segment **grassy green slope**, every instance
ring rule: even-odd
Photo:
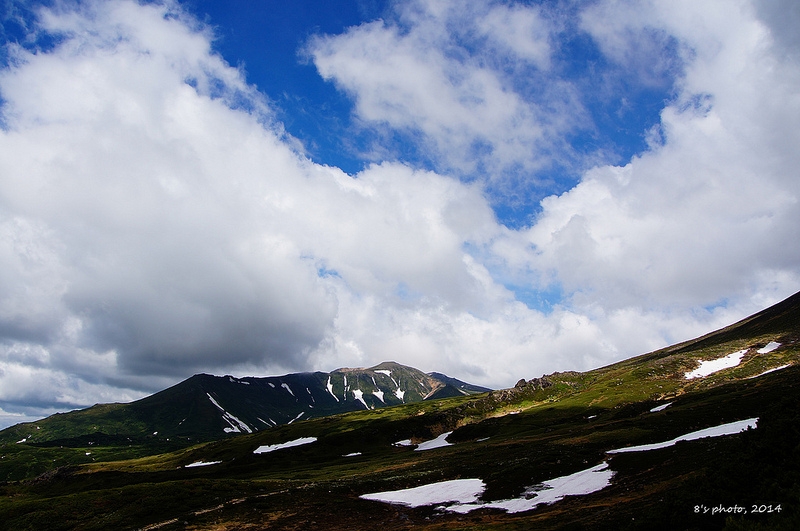
[[[799,363],[800,302],[796,296],[778,306],[714,334],[586,373],[558,373],[518,384],[514,389],[314,419],[249,435],[141,458],[116,460],[113,451],[94,462],[56,469],[43,477],[0,485],[0,529],[264,529],[677,529],[800,529],[800,366],[763,374],[766,370]],[[487,484],[484,500],[515,498],[531,485],[607,461],[615,474],[611,486],[587,496],[573,497],[514,516],[487,508],[464,515],[441,512],[432,507],[411,508],[361,500],[359,494],[417,486],[448,479],[480,478]],[[758,428],[743,434],[681,443],[661,450],[611,455],[605,451],[626,446],[664,441],[695,430],[758,416]],[[15,469],[18,477],[32,475],[3,462],[20,462],[13,453],[32,452],[24,458],[53,459],[55,450],[73,452],[76,462],[85,462],[87,448],[53,449],[7,443],[1,447],[0,471]],[[739,365],[694,381],[683,377],[702,361],[748,349]],[[424,452],[392,444],[405,438],[423,442],[451,429],[450,446]],[[302,438],[317,437],[315,443],[258,455],[252,452],[258,447]],[[713,507],[745,507],[750,514],[709,514]],[[772,340],[782,347],[765,354],[756,352]],[[221,461],[208,467],[183,468],[198,461]],[[668,402],[672,405],[656,413],[650,409]]]

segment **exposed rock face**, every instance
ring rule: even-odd
[[[494,391],[488,395],[493,399],[499,401],[509,401],[519,397],[525,394],[551,387],[554,384],[545,376],[538,378],[534,378],[530,380],[520,379],[513,388]]]

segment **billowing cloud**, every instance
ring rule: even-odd
[[[389,359],[498,387],[554,370],[587,369],[697,335],[761,309],[800,288],[798,249],[790,244],[798,224],[800,75],[793,41],[766,9],[746,3],[597,2],[565,14],[517,3],[400,2],[393,20],[366,22],[339,35],[317,36],[305,47],[322,75],[354,97],[356,117],[375,134],[371,165],[355,176],[311,161],[275,119],[269,101],[213,51],[213,33],[173,3],[147,4],[116,0],[67,4],[41,12],[33,31],[57,37],[38,50],[10,45],[10,64],[0,72],[0,418],[141,396],[199,371],[265,374],[374,364]],[[542,201],[529,224],[515,230],[498,223],[493,208],[504,201],[497,182],[542,196],[543,171],[574,156],[569,137],[578,129],[593,129],[585,103],[595,96],[562,68],[566,36],[592,40],[610,75],[632,75],[644,86],[672,87],[643,151],[618,166],[597,163]],[[381,141],[395,133],[407,136],[424,156],[405,161]]]
[[[376,165],[353,178],[336,169],[315,165],[302,156],[271,117],[263,98],[211,50],[209,34],[172,4],[141,6],[130,2],[102,2],[67,11],[43,11],[40,30],[59,35],[61,42],[51,50],[34,53],[16,47],[13,63],[0,77],[6,127],[2,133],[0,251],[3,262],[0,328],[3,333],[2,379],[15,378],[19,386],[3,385],[3,400],[31,400],[24,389],[38,379],[57,380],[59,374],[75,375],[40,391],[53,403],[76,404],[108,397],[105,388],[154,389],[171,378],[200,370],[299,370],[309,368],[309,357],[334,330],[341,296],[378,298],[382,307],[416,296],[463,311],[483,302],[482,288],[464,263],[464,241],[485,239],[494,228],[491,211],[478,188],[397,164]],[[60,394],[65,386],[85,391]]]
[[[341,35],[319,37],[309,42],[308,51],[322,76],[354,97],[356,114],[365,126],[379,130],[386,126],[409,137],[425,158],[433,160],[436,167],[461,174],[489,176],[506,179],[519,170],[530,175],[557,162],[564,163],[571,155],[562,135],[580,127],[581,105],[571,85],[549,74],[552,54],[550,38],[556,23],[541,15],[537,8],[478,2],[469,3],[412,1],[399,4],[395,19],[377,21],[351,28]],[[385,151],[377,150],[376,156],[385,156]]]
[[[611,56],[623,60],[630,55],[624,47],[636,47],[636,40],[620,44],[619,35],[634,33],[642,27],[674,37],[687,58],[675,100],[662,110],[657,143],[623,167],[598,167],[587,172],[578,186],[559,196],[546,199],[538,221],[528,232],[529,241],[538,251],[535,267],[554,271],[567,290],[607,308],[640,305],[700,306],[772,290],[775,282],[797,286],[798,249],[786,244],[800,221],[798,210],[800,153],[790,147],[800,141],[796,125],[800,120],[797,62],[779,60],[770,29],[747,6],[707,3],[685,11],[655,3],[633,11],[611,2],[585,12],[584,25]]]

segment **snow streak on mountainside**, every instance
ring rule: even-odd
[[[450,396],[485,392],[490,389],[471,385],[438,373],[426,374],[419,370],[392,362],[385,362],[375,367],[354,369],[345,368],[326,373],[321,372],[288,374],[284,376],[235,378],[231,376],[196,375],[168,389],[132,403],[101,406],[57,416],[61,422],[77,414],[92,415],[92,427],[88,430],[79,422],[66,429],[70,437],[89,435],[96,432],[129,436],[149,435],[187,440],[212,440],[230,435],[251,433],[312,418],[359,410],[372,409]],[[46,430],[33,436],[34,442],[46,440],[50,432]]]

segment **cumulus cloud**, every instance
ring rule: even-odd
[[[47,403],[45,397],[25,394],[37,382],[52,381],[54,385],[37,388],[54,404],[71,405],[108,399],[108,389],[121,388],[120,396],[161,387],[165,381],[200,370],[278,371],[307,369],[340,316],[338,298],[370,296],[386,304],[413,304],[416,297],[462,311],[483,303],[482,289],[464,263],[463,242],[483,239],[494,230],[492,214],[479,188],[396,164],[375,165],[355,178],[306,160],[271,117],[265,100],[210,48],[210,35],[173,4],[141,6],[131,2],[98,2],[76,9],[41,12],[39,31],[58,35],[61,42],[50,51],[13,50],[14,64],[0,75],[5,127],[2,133],[0,251],[3,262],[0,328],[3,332],[2,381],[16,379],[18,386],[4,385],[6,401]]]
[[[399,3],[395,19],[365,23],[336,36],[318,36],[306,47],[321,74],[354,96],[358,117],[369,125],[421,136],[448,177],[414,161],[378,160],[355,176],[310,161],[274,118],[268,101],[213,50],[213,34],[174,3],[146,4],[118,0],[65,5],[41,12],[35,31],[58,36],[48,49],[9,48],[10,65],[0,72],[0,175],[0,417],[9,419],[98,402],[134,399],[199,371],[259,374],[365,365],[389,359],[498,387],[554,370],[592,368],[724,326],[791,294],[800,287],[798,250],[791,244],[798,221],[800,81],[791,41],[763,10],[746,2],[687,4],[596,2],[582,10],[573,25],[595,42],[612,72],[653,68],[647,82],[675,86],[644,151],[619,166],[598,164],[581,174],[579,182],[545,198],[531,224],[515,230],[498,224],[486,190],[513,174],[537,187],[536,171],[553,163],[569,135],[585,118],[585,88],[565,77],[554,61],[562,21],[536,7],[488,2],[465,6],[445,1]],[[541,309],[521,294],[525,291],[550,300]]]
[[[557,162],[564,163],[571,156],[562,135],[580,127],[581,105],[569,84],[544,74],[550,70],[551,36],[558,26],[535,8],[480,2],[472,3],[412,1],[398,4],[395,18],[376,21],[351,28],[345,34],[317,37],[310,42],[307,50],[322,76],[353,96],[357,116],[366,126],[380,130],[384,126],[402,133],[439,168],[461,174],[491,176],[501,181],[520,171],[530,175]]]
[[[559,196],[545,199],[538,222],[528,231],[529,240],[538,251],[537,268],[554,270],[566,289],[607,308],[632,305],[702,305],[762,292],[780,275],[792,276],[791,286],[797,286],[798,249],[784,244],[791,238],[787,232],[798,226],[798,152],[789,147],[799,140],[796,125],[800,116],[797,83],[800,72],[795,62],[781,62],[775,57],[772,33],[743,3],[736,10],[725,4],[706,3],[693,9],[679,10],[656,3],[627,18],[617,3],[601,4],[586,13],[584,24],[602,46],[613,46],[615,57],[628,57],[620,50],[617,35],[626,33],[628,27],[646,27],[677,38],[687,57],[677,96],[661,113],[660,143],[622,167],[598,167],[586,173],[578,186]]]

